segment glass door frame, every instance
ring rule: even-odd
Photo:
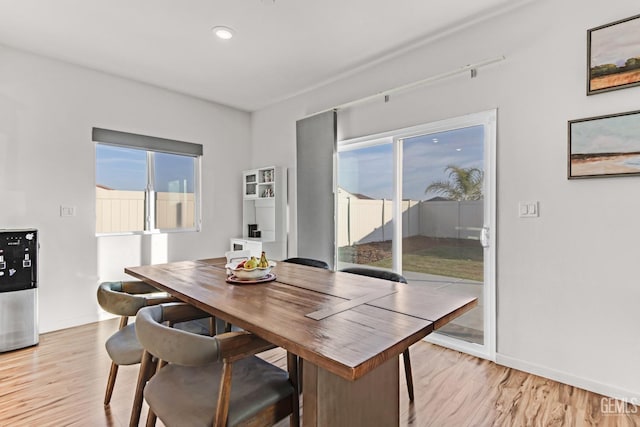
[[[484,145],[483,156],[485,176],[484,185],[483,228],[481,232],[484,260],[484,282],[483,286],[484,308],[483,316],[484,326],[484,345],[468,342],[434,332],[426,337],[426,341],[479,357],[495,361],[496,351],[496,288],[495,284],[496,236],[496,138],[497,109],[493,109],[397,130],[361,137],[338,141],[334,161],[334,172],[335,218],[338,218],[338,152],[347,151],[383,144],[391,143],[393,148],[393,185],[394,195],[402,194],[402,141],[409,138],[474,126],[482,125],[484,130]],[[402,198],[393,197],[393,238],[392,242],[393,270],[402,274]],[[336,247],[334,265],[338,266],[338,251]],[[337,246],[337,221],[335,231]]]

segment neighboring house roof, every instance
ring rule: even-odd
[[[102,185],[98,184],[96,184],[96,187],[99,188],[107,190],[113,190],[113,189],[107,186]]]
[[[348,197],[353,197],[358,199],[369,200],[373,200],[375,199],[371,197],[360,193],[353,193],[348,191],[343,188],[339,187],[337,191],[345,193]]]
[[[372,200],[373,200],[373,198],[363,194],[359,193],[352,193],[350,194],[359,199]]]

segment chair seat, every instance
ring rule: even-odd
[[[135,330],[135,323],[132,323],[114,333],[105,343],[106,349],[112,361],[118,365],[131,365],[140,363],[142,357],[143,349],[137,338]]]
[[[211,426],[215,416],[216,401],[219,391],[222,368],[221,362],[195,367],[189,367],[170,364],[161,369],[148,383],[144,392],[145,399],[158,417],[167,427],[180,426]],[[256,409],[263,409],[291,395],[294,389],[288,379],[288,373],[257,357],[253,356],[233,362],[231,395],[227,426],[236,425],[250,418]],[[178,412],[175,408],[182,408]]]

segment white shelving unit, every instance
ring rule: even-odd
[[[285,168],[270,166],[244,171],[243,175],[243,232],[242,239],[231,239],[231,249],[237,249],[239,244],[244,244],[253,251],[258,251],[259,244],[270,259],[279,260],[287,258],[287,231],[286,227],[287,209],[287,173]],[[249,237],[248,224],[257,224],[262,237],[258,238]]]
[[[282,185],[277,177],[281,168],[271,167],[266,167],[264,168],[256,169],[243,172],[243,177],[244,199],[267,199],[276,197],[276,191],[278,186]]]

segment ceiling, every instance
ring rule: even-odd
[[[524,0],[186,0],[0,0],[0,44],[16,48],[165,88],[247,111],[253,111],[323,85],[425,42],[440,33],[449,31],[512,7]],[[234,28],[235,38],[225,41],[215,38],[210,30],[218,24]]]

